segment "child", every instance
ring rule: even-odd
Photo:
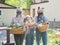
[[[26,31],[26,41],[25,45],[33,45],[34,39],[34,26],[31,26],[31,27],[26,24],[28,23],[32,23],[33,19],[29,16],[28,15],[25,19]],[[33,23],[34,23],[34,22],[33,21]]]

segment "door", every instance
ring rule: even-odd
[[[35,9],[33,9],[33,17],[35,17]]]

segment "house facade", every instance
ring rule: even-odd
[[[7,25],[11,24],[12,17],[16,15],[16,7],[13,6],[5,3],[0,3],[0,26],[1,26],[3,22],[6,26]]]
[[[37,3],[46,2],[50,0],[32,0],[33,3]]]
[[[38,7],[44,8],[43,11],[44,11],[44,15],[48,18],[49,21],[56,22],[60,23],[60,8],[59,4],[60,6],[60,0],[44,0],[46,1],[42,0],[32,0],[34,1],[30,8],[30,15],[32,16],[36,16],[37,14]],[[52,23],[52,24],[56,25],[53,23]],[[59,28],[60,26],[60,25],[59,23]],[[50,22],[50,24],[51,24],[51,23]],[[50,25],[50,27],[51,27],[51,26]],[[57,27],[58,27],[58,26],[57,25]]]
[[[12,17],[16,16],[16,7],[5,3],[0,2],[0,26],[1,26],[3,22],[6,26],[7,25],[11,24]],[[23,11],[22,15],[30,15],[30,9],[24,9],[21,11]]]

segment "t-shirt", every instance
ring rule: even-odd
[[[22,17],[18,18],[14,17],[12,19],[12,24],[16,24],[19,23],[23,25],[23,22],[24,18]]]
[[[38,25],[38,22],[47,23],[48,23],[48,21],[47,17],[43,16],[40,18],[39,19],[37,15],[35,18],[36,22],[36,25]]]

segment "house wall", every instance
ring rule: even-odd
[[[30,15],[30,9],[23,9],[23,15]]]
[[[11,24],[12,18],[13,17],[16,15],[16,9],[3,9],[3,15],[1,15],[1,17],[5,25],[7,25]]]
[[[32,12],[34,8],[35,10],[35,15],[37,15],[37,11],[38,7],[44,8],[43,12],[44,10],[44,15],[47,16],[49,21],[54,21],[54,17],[56,20],[56,21],[60,21],[60,5],[59,7],[60,3],[60,0],[49,0],[49,2],[48,3],[44,3],[36,4],[31,5],[30,12],[31,15],[34,13]]]
[[[35,3],[38,3],[42,0],[37,0],[39,1],[35,0]]]
[[[3,7],[1,8],[0,8],[1,12],[0,19],[0,27],[2,24],[3,21],[5,25],[7,25],[11,24],[12,18],[12,17],[16,16],[16,9],[14,7],[1,3],[0,2],[0,7]],[[28,9],[23,9],[23,11],[22,15],[29,15],[30,14],[30,10]],[[7,8],[6,9],[6,7],[7,7]]]
[[[48,3],[44,3],[36,4],[31,5],[30,10],[30,14],[32,17],[33,13],[33,9],[35,9],[35,15],[37,15],[37,11],[38,7],[44,8],[43,11],[44,11],[44,15],[48,18],[49,22],[49,27],[52,28],[56,28],[54,27],[60,28],[60,5],[59,7],[60,3],[60,0],[49,0],[49,2]],[[55,18],[55,23],[54,21]]]
[[[0,9],[1,10],[3,11],[1,11],[2,13],[0,21],[1,19],[2,21],[1,20],[0,23],[1,25],[3,21],[6,26],[7,25],[11,24],[12,18],[12,17],[16,16],[16,9]],[[23,9],[23,15],[29,15],[29,10],[25,9],[24,11]]]

